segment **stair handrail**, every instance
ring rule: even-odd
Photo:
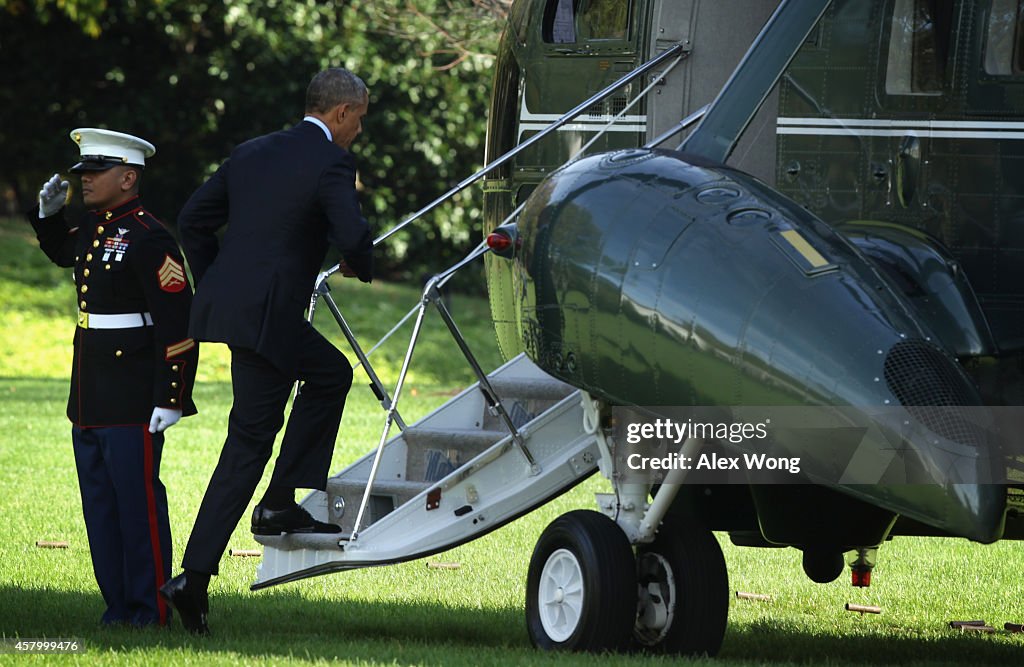
[[[331,274],[323,271],[318,277],[309,310],[309,321],[312,322],[318,298],[325,296],[329,298],[329,307],[356,353],[359,361],[353,366],[353,370],[362,365],[373,378],[374,374],[368,358],[409,320],[417,312],[418,304],[413,306],[407,313],[366,352],[362,353],[349,327],[329,294],[329,287],[326,282]],[[706,113],[711,104],[707,104],[693,112],[660,135],[644,144],[643,148],[652,149],[698,122]],[[590,142],[582,147],[569,161],[575,160],[598,138],[608,131],[612,123],[609,123],[600,130]],[[521,203],[498,227],[512,221],[522,209]],[[437,288],[443,287],[454,274],[448,274],[438,283]],[[679,61],[678,58],[662,76],[668,73]],[[651,89],[650,86],[635,99],[639,99]],[[615,117],[620,116],[631,107],[632,103]]]
[[[658,136],[644,144],[642,148],[651,149],[656,147],[673,136],[687,129],[702,119],[706,114],[711,105],[709,103],[693,112],[673,126]]]
[[[516,442],[524,452],[533,469],[537,470],[537,465],[526,448],[521,436],[499,401],[494,400],[494,392],[481,368],[442,302],[437,287],[441,281],[451,276],[460,269],[491,250],[485,243],[481,243],[464,258],[441,273],[434,276],[427,282],[417,307],[418,311],[394,392],[394,396],[387,407],[384,426],[378,442],[365,488],[350,536],[347,541],[348,546],[356,543],[370,495],[377,475],[384,447],[387,442],[410,365],[428,305],[432,304],[436,307],[477,376],[490,408],[502,415]]]
[[[522,152],[573,120],[595,103],[602,101],[614,94],[618,89],[650,71],[675,56],[685,58],[689,53],[682,42],[678,42],[626,74],[571,109],[543,130],[508,151],[470,176],[464,179],[440,196],[374,240],[373,245],[378,245],[400,230],[433,210],[492,171],[506,164]],[[340,263],[325,272],[329,276],[340,270]],[[664,79],[664,72],[657,79]]]
[[[582,157],[584,152],[607,132],[614,124],[618,120],[637,104],[655,87],[662,84],[665,78],[686,56],[689,52],[683,52],[656,77],[614,116],[586,143],[583,145],[569,161],[573,161]]]

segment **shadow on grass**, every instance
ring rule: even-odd
[[[520,608],[476,609],[427,603],[342,601],[315,600],[293,590],[266,591],[254,594],[214,592],[211,598],[211,636],[199,638],[186,634],[176,619],[170,629],[137,630],[100,628],[97,622],[103,606],[98,594],[0,586],[0,635],[21,637],[76,638],[82,640],[94,658],[97,654],[167,652],[213,657],[243,656],[265,660],[290,657],[316,661],[342,659],[380,664],[467,665],[500,664],[595,664],[652,663],[677,664],[679,660],[649,656],[575,656],[538,652],[530,647]],[[708,664],[765,664],[900,665],[925,664],[990,665],[1020,664],[1021,644],[992,641],[986,637],[953,635],[935,640],[884,636],[842,636],[831,630],[813,634],[760,622],[730,629],[721,656]]]
[[[950,629],[948,637],[900,637],[887,634],[891,629],[878,629],[876,634],[842,634],[834,628],[828,628],[814,634],[776,626],[769,622],[761,621],[744,626],[731,625],[718,661],[727,663],[733,661],[756,661],[766,664],[783,663],[897,665],[937,664],[960,665],[1001,665],[1020,664],[1024,653],[1024,641],[1001,642],[983,634],[966,635]],[[902,628],[902,632],[912,632],[914,628]]]
[[[82,640],[90,653],[163,650],[250,656],[273,660],[273,656],[291,656],[315,660],[342,658],[387,663],[408,663],[414,656],[417,663],[442,665],[472,660],[473,653],[480,650],[501,651],[513,648],[531,652],[519,610],[481,610],[448,607],[439,604],[313,600],[295,591],[282,590],[249,594],[211,592],[211,637],[196,637],[186,634],[176,618],[169,629],[104,628],[97,623],[104,607],[99,594],[37,588],[28,589],[0,586],[0,635],[39,638],[76,638]]]

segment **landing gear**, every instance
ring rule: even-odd
[[[698,523],[669,516],[665,521],[653,543],[638,546],[637,559],[639,602],[634,634],[637,645],[643,649],[664,653],[690,655],[715,655],[719,650],[726,630],[729,600],[727,569],[721,549],[713,534]]]
[[[637,584],[633,552],[628,540],[616,523],[602,514],[587,510],[577,510],[561,516],[548,526],[538,540],[528,570],[526,605],[527,626],[531,641],[537,648],[576,651],[617,651],[629,648],[636,609]]]
[[[693,655],[715,655],[719,649],[725,633],[728,611],[728,576],[722,552],[713,534],[696,522],[668,516],[653,543],[640,545],[635,556],[623,530],[612,520],[596,512],[579,510],[563,515],[550,524],[538,540],[528,571],[526,610],[528,631],[532,642],[537,648],[593,652],[638,649],[663,653]]]

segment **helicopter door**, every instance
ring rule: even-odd
[[[928,173],[935,151],[943,152],[948,146],[935,144],[936,132],[941,126],[940,118],[950,112],[950,87],[953,63],[955,13],[952,0],[893,0],[881,26],[885,50],[880,62],[879,119],[875,122],[865,121],[865,130],[876,137],[872,142],[875,170],[870,176],[885,183],[885,218],[902,222],[929,220],[931,226],[939,225],[936,208],[942,206],[933,194],[948,187],[940,173]]]
[[[521,69],[517,143],[521,143],[550,125],[567,111],[637,67],[643,59],[637,45],[639,30],[633,15],[640,0],[546,0],[540,21],[534,23],[524,44],[519,45],[516,55]],[[643,82],[633,82],[616,94],[594,105],[551,137],[521,155],[515,164],[520,175],[526,180],[532,178],[538,181],[575,153],[621,111],[643,86]],[[591,153],[642,145],[646,128],[645,104],[640,103],[616,121],[607,133],[590,148]]]

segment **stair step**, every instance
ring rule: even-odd
[[[492,377],[489,381],[500,400],[513,398],[528,399],[537,399],[553,401],[561,400],[576,390],[574,387],[553,378],[532,379]]]
[[[374,483],[364,517],[363,527],[370,525],[430,487],[432,483],[390,479],[377,479]],[[329,497],[328,508],[328,521],[339,525],[346,533],[351,531],[368,482],[366,478],[341,478],[328,479],[327,492]],[[343,510],[339,516],[335,502],[339,497],[344,501]]]
[[[317,519],[340,526],[339,534],[297,534],[255,537],[266,549],[260,575],[261,582],[278,581],[294,572],[306,577],[348,562],[354,567],[395,560],[395,556],[434,552],[440,547],[454,544],[490,529],[490,525],[478,526],[476,519],[452,524],[481,501],[507,519],[524,510],[555,488],[531,483],[522,459],[507,447],[479,459],[480,465],[469,470],[466,464],[509,437],[504,417],[532,437],[541,439],[539,451],[545,457],[541,474],[563,489],[575,482],[579,464],[563,465],[565,459],[547,450],[558,444],[573,445],[575,452],[590,452],[591,460],[596,450],[593,438],[581,445],[578,441],[564,442],[564,433],[581,424],[579,403],[568,399],[579,390],[544,373],[522,355],[502,366],[489,381],[506,414],[487,409],[478,390],[464,392],[388,441],[379,461],[378,477],[369,493],[359,526],[359,534],[376,525],[366,551],[361,552],[356,543],[339,547],[350,539],[367,487],[367,477],[373,461],[373,451],[327,481],[326,492],[312,495],[302,503]],[[477,493],[477,484],[483,489],[503,488],[507,484],[523,486],[514,499]],[[459,497],[459,503],[448,502],[444,512],[431,512],[439,507],[440,480],[450,476],[451,481],[444,491],[446,498]],[[542,495],[525,497],[523,492],[536,486]],[[552,416],[533,425],[532,421],[549,412]],[[509,501],[516,505],[513,513],[504,508]],[[558,412],[551,410],[558,403],[565,403]]]
[[[349,532],[332,534],[289,534],[274,536],[264,536],[254,535],[254,540],[265,547],[288,551],[307,549],[318,551],[328,551],[340,549],[338,542],[343,539],[347,540],[350,534]]]
[[[385,494],[406,496],[411,498],[430,486],[430,482],[411,481],[407,480],[379,479],[374,481],[373,494]],[[327,492],[331,495],[341,495],[345,492],[356,488],[361,495],[367,484],[367,479],[343,478],[328,479]]]
[[[441,429],[417,427],[409,427],[402,433],[408,447],[406,467],[406,479],[412,481],[434,482],[443,478],[508,435],[507,431],[472,429]]]
[[[410,449],[420,448],[427,449],[454,449],[480,451],[494,444],[509,434],[507,431],[472,429],[457,429],[429,428],[412,426],[403,431],[403,436]]]

